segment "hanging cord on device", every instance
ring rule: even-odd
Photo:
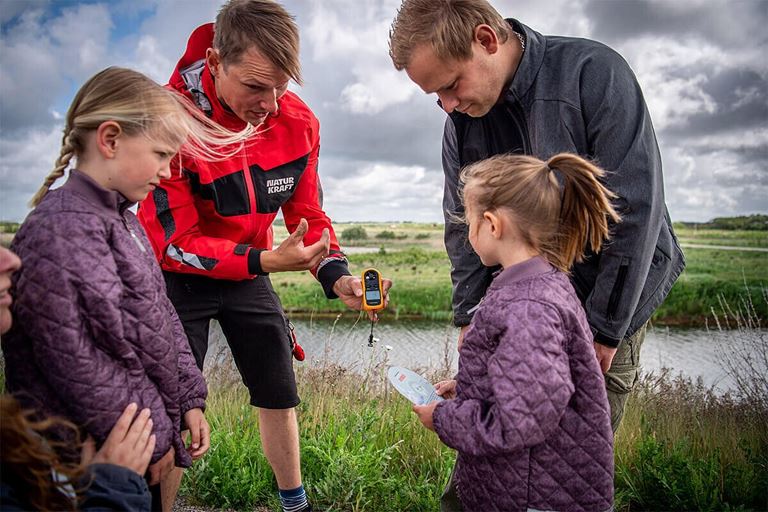
[[[373,332],[375,323],[373,319],[371,319],[371,329],[368,341],[368,345],[369,347],[373,347],[375,345],[373,345],[376,340],[375,340]]]

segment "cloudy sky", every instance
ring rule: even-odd
[[[768,0],[493,0],[498,10],[544,33],[588,37],[611,45],[628,60],[644,89],[663,154],[667,203],[674,220],[705,221],[717,216],[768,212]],[[440,165],[440,141],[444,114],[428,96],[393,69],[387,54],[388,28],[401,0],[286,0],[282,3],[295,15],[301,30],[304,87],[293,87],[313,109],[321,122],[321,171],[327,212],[336,221],[365,220],[441,221],[442,172]],[[21,220],[27,213],[26,203],[50,169],[59,149],[63,116],[75,91],[91,74],[109,65],[132,66],[164,84],[173,68],[191,30],[214,17],[222,0],[134,0],[100,1],[1,0],[0,5],[0,220]]]

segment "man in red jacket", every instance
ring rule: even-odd
[[[346,258],[341,252],[330,221],[321,207],[322,193],[317,170],[319,146],[319,123],[309,108],[287,88],[289,80],[301,84],[298,30],[291,16],[278,4],[268,0],[232,0],[223,6],[214,24],[205,24],[194,31],[168,85],[191,99],[209,117],[231,130],[240,131],[250,122],[258,131],[235,157],[211,164],[184,158],[171,179],[165,181],[141,204],[139,215],[165,274],[169,295],[183,323],[198,365],[202,368],[208,345],[209,319],[218,319],[254,406],[258,408],[262,446],[276,477],[285,511],[310,510],[301,481],[298,430],[294,407],[299,403],[293,369],[291,335],[280,303],[266,274],[279,271],[310,270],[320,282],[328,299],[338,297],[351,308],[360,310],[362,291],[360,280],[349,275]],[[291,235],[274,250],[272,224],[280,208]],[[166,494],[173,504],[174,489]]]

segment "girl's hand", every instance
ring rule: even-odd
[[[188,410],[184,415],[184,420],[190,432],[191,438],[190,444],[187,449],[191,457],[196,460],[202,457],[208,450],[210,446],[210,428],[204,416],[203,411],[199,408]]]
[[[456,379],[452,379],[448,380],[441,381],[435,384],[434,387],[438,395],[446,399],[452,399],[456,398]]]
[[[149,464],[156,442],[155,434],[151,434],[153,423],[150,417],[150,409],[143,409],[136,417],[137,404],[133,403],[128,405],[114,426],[101,448],[94,454],[94,443],[93,438],[89,437],[84,444],[82,460],[84,464],[112,464],[124,467],[133,471],[140,475],[144,475]]]
[[[414,405],[412,408],[417,415],[422,424],[429,430],[434,431],[433,417],[433,413],[435,409],[439,402],[435,401],[430,403],[426,405]]]

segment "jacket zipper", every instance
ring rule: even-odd
[[[243,147],[243,170],[246,187],[248,193],[251,212],[248,216],[249,230],[248,242],[250,243],[256,235],[257,212],[257,208],[255,186],[249,165],[248,152],[248,147],[247,144]]]
[[[142,253],[146,253],[147,251],[134,231],[129,225],[125,217],[121,215],[121,219],[125,227],[128,231],[130,235],[133,240],[138,246]]]
[[[512,94],[515,101],[508,110],[509,113],[516,125],[522,139],[524,154],[533,156],[532,147],[527,126],[527,123],[520,99],[513,93]]]

